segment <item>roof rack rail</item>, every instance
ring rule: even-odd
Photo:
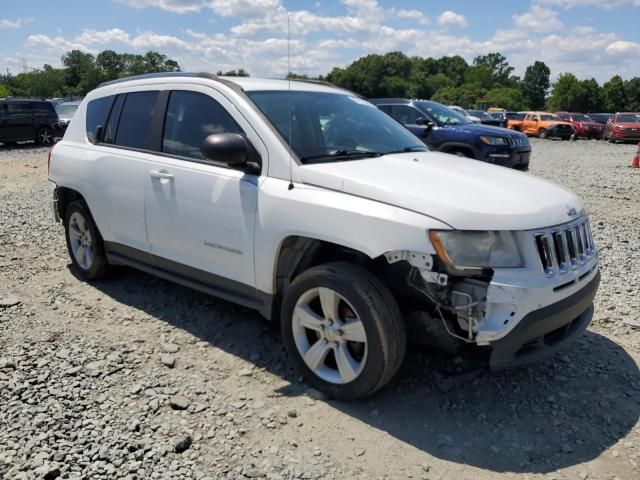
[[[205,72],[156,72],[154,73],[150,73],[126,77],[105,82],[99,84],[97,88],[121,83],[131,81],[137,80],[169,77],[167,78],[176,77],[195,77],[206,78],[217,81],[218,77],[212,74]]]

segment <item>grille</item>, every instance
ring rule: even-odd
[[[518,135],[519,136],[512,137],[508,137],[508,143],[513,146],[528,146],[529,144],[528,138],[526,136],[522,136]]]
[[[534,237],[544,274],[549,277],[557,275],[562,275],[583,265],[596,255],[589,219],[584,218],[575,222],[550,229],[543,233],[536,233]]]

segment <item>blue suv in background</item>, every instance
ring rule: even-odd
[[[519,132],[499,127],[471,123],[466,117],[439,103],[425,100],[390,99],[373,99],[369,101],[402,124],[425,142],[433,150],[464,156],[503,166],[527,170],[529,165],[531,149],[527,136]]]

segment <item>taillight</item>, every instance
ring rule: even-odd
[[[51,157],[52,157],[53,150],[55,147],[55,143],[50,149],[48,153],[48,174],[50,170]]]

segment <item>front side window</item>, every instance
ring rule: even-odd
[[[86,117],[86,129],[87,139],[92,143],[96,143],[97,139],[98,128],[104,126],[113,98],[112,96],[95,99],[91,101],[87,104]]]
[[[409,124],[413,125],[417,124],[417,119],[425,115],[421,115],[419,111],[412,107],[407,105],[394,105],[392,111],[392,116],[398,121],[403,124]]]
[[[125,147],[143,149],[148,149],[152,132],[152,120],[155,113],[157,100],[159,95],[158,91],[129,92],[126,96],[120,117],[115,140],[116,145]]]
[[[286,142],[291,144],[293,150],[303,163],[313,163],[365,158],[406,151],[427,150],[426,146],[415,136],[400,124],[372,104],[357,97],[340,93],[293,91],[249,91],[248,95]]]
[[[201,93],[188,91],[172,91],[169,99],[162,142],[162,151],[169,154],[200,160],[204,159],[201,148],[206,137],[213,134],[226,133],[233,133],[244,134],[241,128],[224,108],[219,103],[209,96]]]

